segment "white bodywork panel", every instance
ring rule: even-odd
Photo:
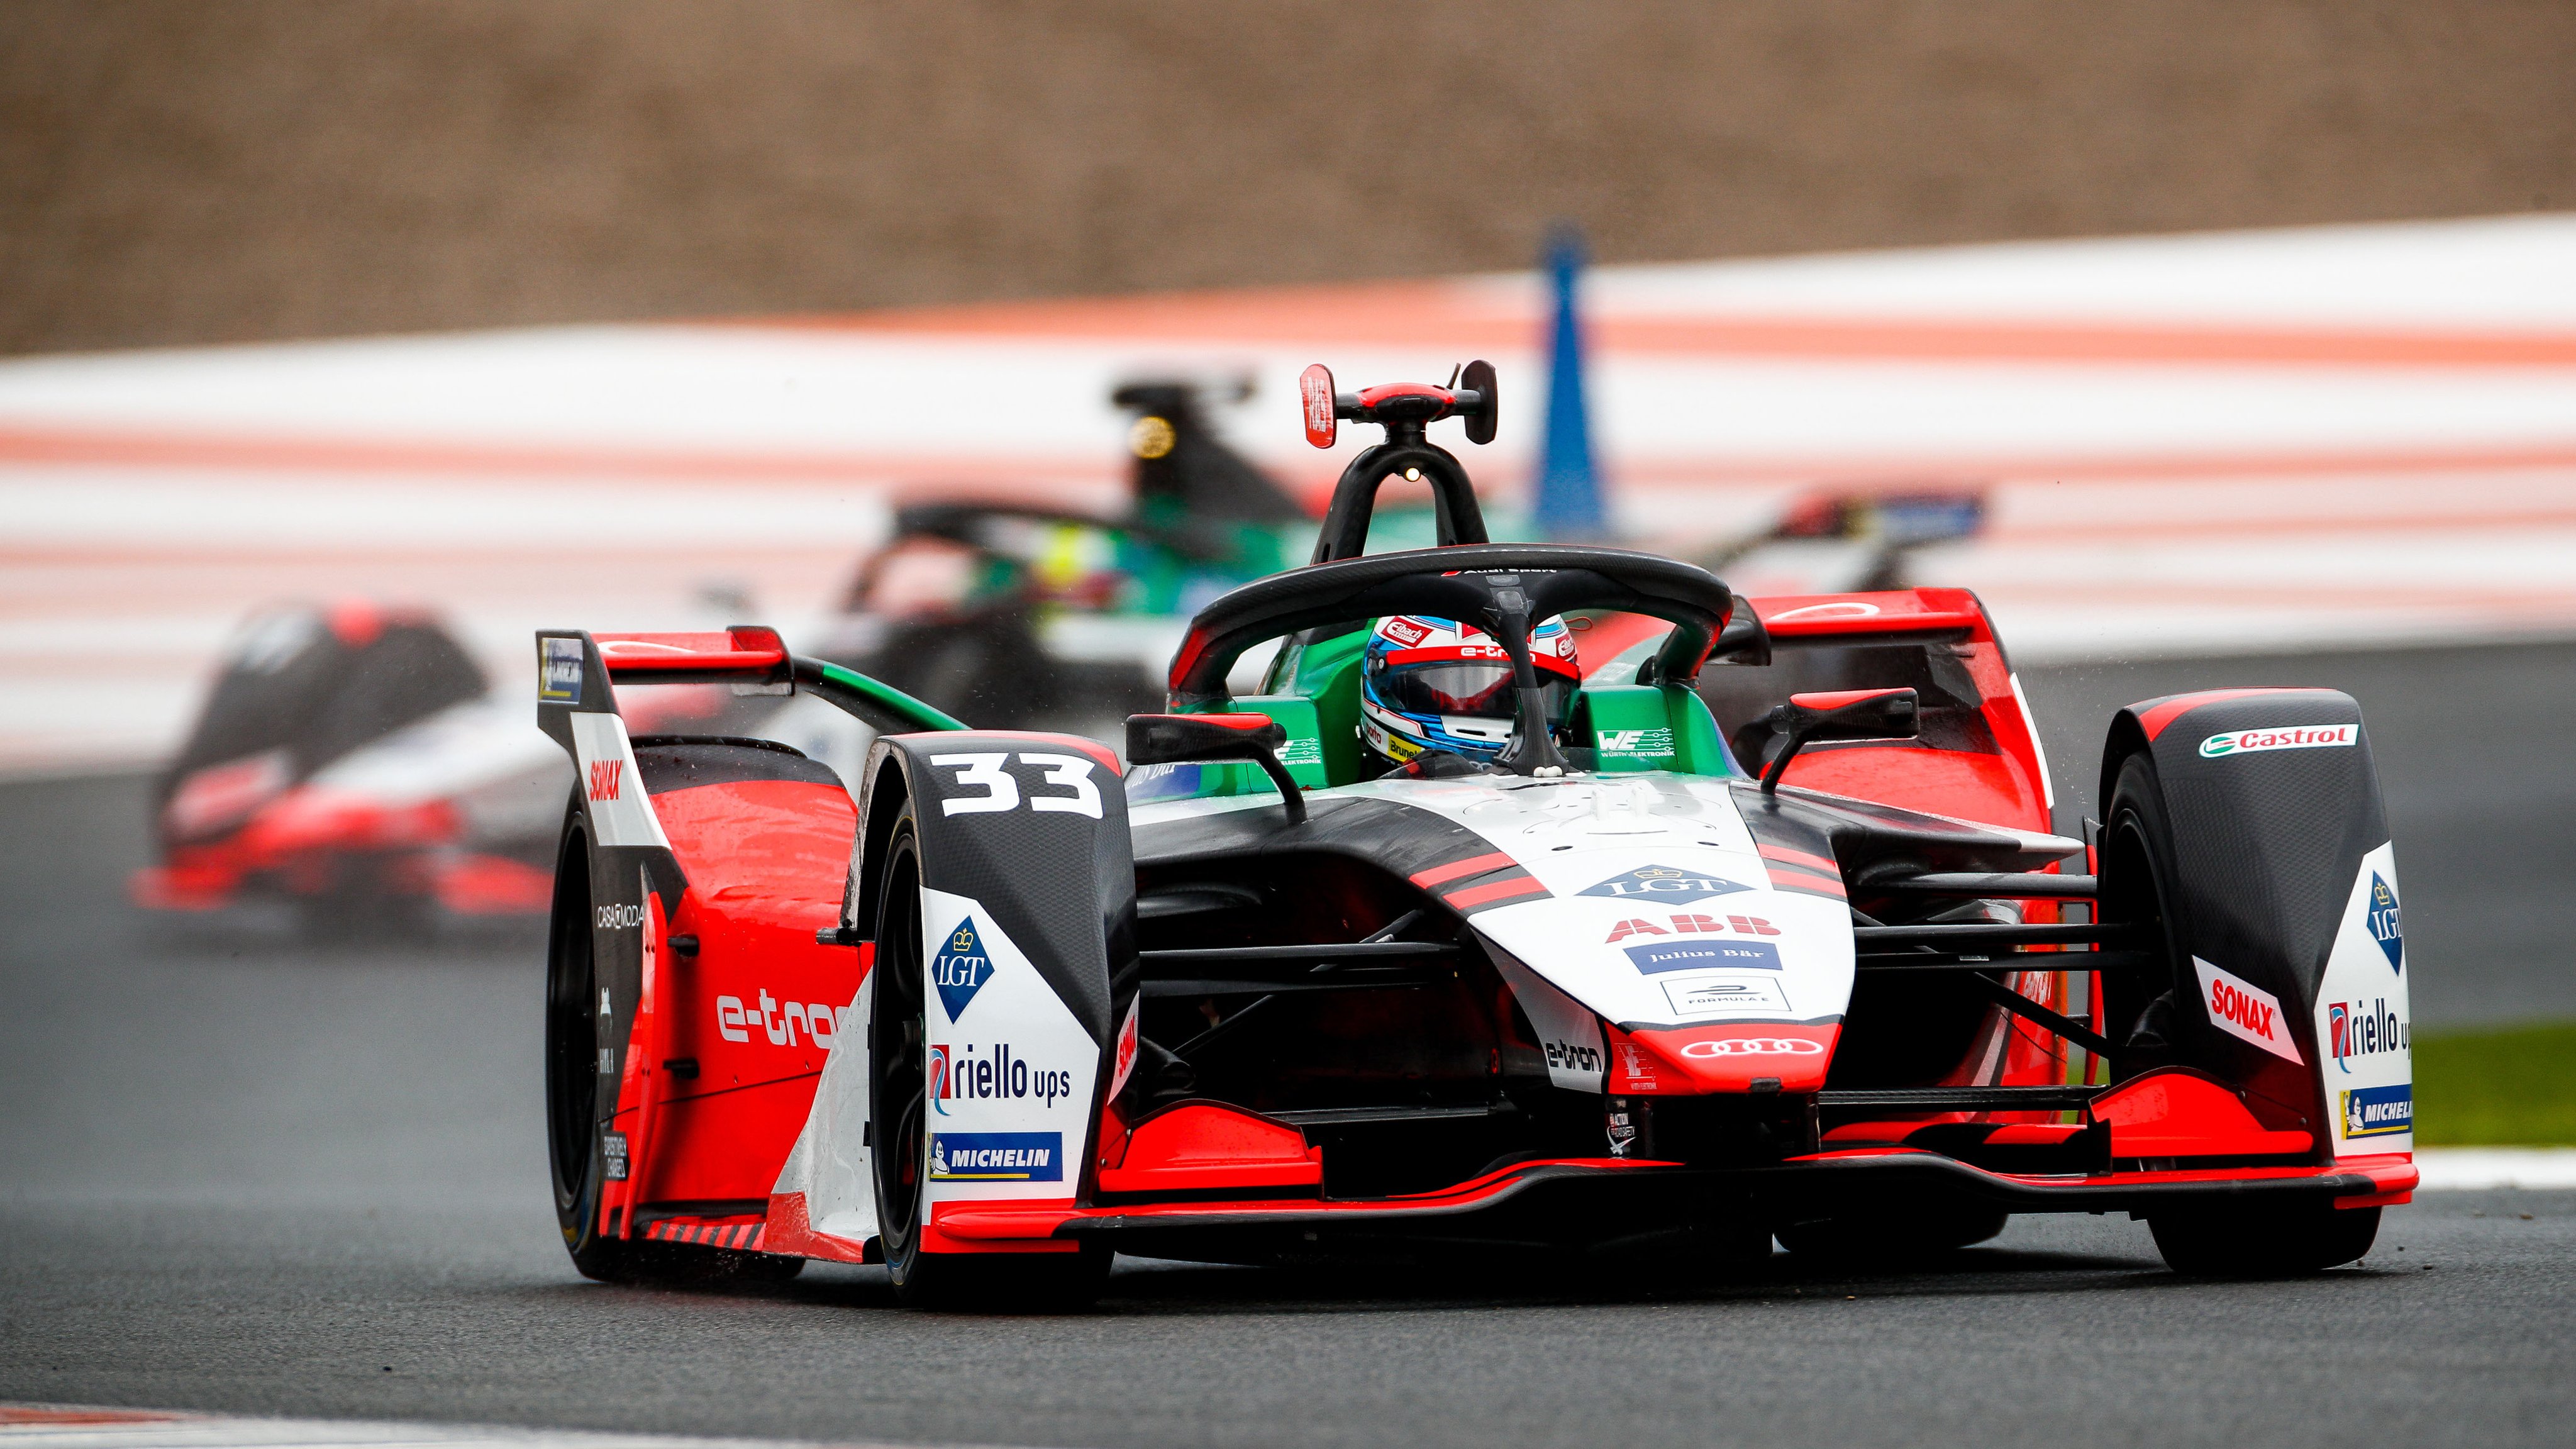
[[[2384,844],[2363,857],[2319,987],[2314,1027],[2338,1157],[2411,1152],[2411,1017],[2393,845]]]
[[[931,1065],[925,1206],[958,1200],[1065,1199],[1075,1195],[1081,1174],[1076,1155],[1086,1150],[1100,1049],[1029,960],[977,900],[925,887],[921,891],[927,1039]],[[836,1050],[821,1073],[813,1109],[774,1191],[805,1194],[809,1220],[818,1232],[859,1240],[878,1231],[865,1126],[868,1120],[868,1053]],[[854,1010],[865,1042],[872,992],[863,985]]]
[[[623,719],[616,714],[574,711],[567,714],[579,769],[576,786],[587,794],[590,818],[601,846],[670,847],[639,775]]]

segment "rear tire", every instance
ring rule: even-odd
[[[607,1179],[603,1127],[598,1113],[599,1055],[596,1007],[598,988],[592,945],[587,839],[578,826],[566,830],[558,859],[550,938],[545,1030],[545,1062],[550,1175],[561,1234],[577,1272],[596,1281],[628,1281],[637,1274],[636,1244],[601,1233],[601,1201]]]
[[[908,804],[888,836],[887,861],[875,917],[875,961],[867,979],[871,998],[868,1042],[871,1163],[882,1255],[899,1301],[911,1307],[967,1311],[1074,1311],[1097,1299],[1110,1265],[1110,1252],[1087,1244],[1077,1252],[964,1254],[926,1251],[923,1246],[927,1167],[926,976],[921,954],[920,859],[916,827]]]
[[[2162,1257],[2174,1272],[2191,1276],[2237,1278],[2273,1278],[2301,1276],[2358,1260],[2370,1250],[2380,1224],[2381,1208],[2339,1209],[2328,1206],[2289,1211],[2180,1211],[2149,1215],[2149,1225]]]

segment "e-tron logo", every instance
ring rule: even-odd
[[[1682,1048],[1681,1055],[1692,1058],[1710,1058],[1736,1056],[1771,1055],[1811,1056],[1824,1054],[1824,1047],[1819,1043],[1805,1039],[1749,1037],[1692,1041]]]

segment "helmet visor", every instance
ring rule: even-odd
[[[1507,663],[1445,662],[1400,667],[1386,671],[1375,683],[1381,703],[1399,712],[1428,716],[1478,716],[1508,720],[1516,715],[1513,668]],[[1542,669],[1537,675],[1548,719],[1560,720],[1569,706],[1576,686],[1573,680]]]

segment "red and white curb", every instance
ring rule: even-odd
[[[10,1449],[239,1449],[386,1449],[390,1446],[436,1446],[441,1449],[707,1449],[787,1449],[786,1441],[718,1438],[379,1421],[255,1417],[138,1409],[0,1402],[0,1444]],[[863,1441],[840,1441],[850,1449],[898,1449]]]

